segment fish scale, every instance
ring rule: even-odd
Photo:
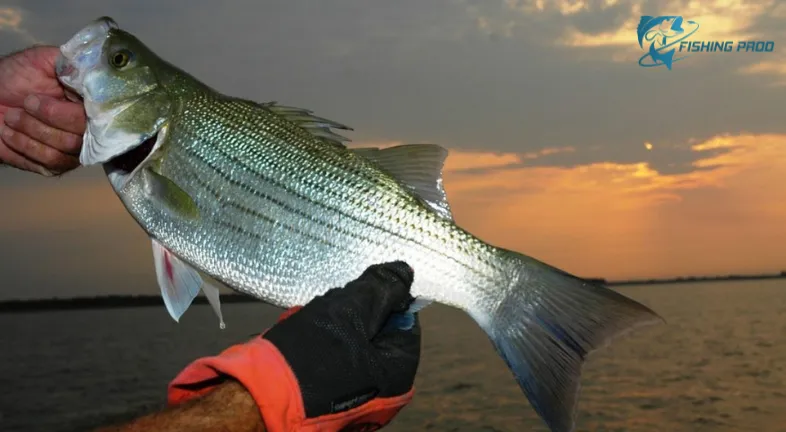
[[[260,129],[249,129],[248,125],[264,122],[271,115],[254,104],[181,93],[188,108],[172,120],[166,133],[168,146],[159,172],[184,188],[194,200],[207,221],[216,227],[203,226],[197,231],[186,221],[175,227],[157,222],[161,218],[146,218],[140,222],[150,234],[185,260],[239,290],[283,307],[299,304],[333,286],[341,286],[371,264],[398,259],[410,260],[418,270],[417,282],[435,280],[440,284],[415,283],[413,294],[459,307],[468,307],[479,295],[475,292],[466,293],[467,303],[457,304],[461,299],[452,288],[441,286],[451,278],[443,279],[432,273],[453,274],[477,273],[487,279],[488,271],[479,271],[477,254],[449,253],[457,249],[468,250],[464,233],[450,233],[453,223],[439,217],[403,191],[392,179],[381,177],[368,162],[324,145],[306,134],[296,134],[276,125]],[[131,214],[155,212],[155,201],[132,197],[145,194],[141,179],[131,182],[124,194],[137,205],[130,208]],[[293,175],[305,156],[313,174],[309,176]],[[237,230],[223,238],[205,237],[204,232],[223,232],[222,227],[233,227]],[[240,251],[253,250],[252,254],[244,254],[246,265],[239,264]],[[212,256],[200,256],[212,241]],[[396,224],[395,219],[418,221],[407,225]],[[332,284],[325,285],[326,274],[334,274]],[[435,251],[445,251],[443,258],[432,256]],[[438,291],[452,292],[449,299]],[[335,268],[344,268],[346,273],[336,272]],[[218,190],[224,198],[216,200]],[[350,173],[339,178],[341,171]]]
[[[349,128],[300,108],[250,101],[221,94],[159,57],[133,35],[120,29],[111,18],[100,18],[84,28],[62,47],[56,66],[60,82],[83,97],[89,120],[79,161],[84,165],[102,164],[111,185],[131,215],[151,238],[157,280],[168,312],[177,321],[201,289],[224,326],[217,288],[201,276],[207,275],[234,290],[284,308],[307,303],[316,296],[354,280],[370,265],[397,260],[406,261],[416,270],[411,292],[417,299],[406,314],[393,315],[388,323],[393,329],[409,330],[413,314],[433,301],[463,309],[484,330],[532,406],[552,432],[574,431],[581,368],[588,354],[636,326],[661,322],[660,317],[647,307],[605,287],[594,284],[521,253],[492,246],[455,224],[442,185],[442,168],[447,151],[433,144],[411,144],[382,149],[348,149],[332,130]]]

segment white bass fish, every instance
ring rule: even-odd
[[[380,149],[349,149],[332,129],[349,129],[304,109],[251,101],[221,94],[164,60],[109,18],[101,18],[88,25],[62,46],[57,68],[60,82],[82,96],[89,121],[80,158],[82,165],[101,164],[122,203],[151,239],[159,283],[170,314],[177,320],[202,288],[220,317],[218,291],[203,275],[280,308],[301,305],[331,288],[345,285],[375,263],[403,260],[415,269],[412,293],[417,299],[413,312],[434,301],[464,310],[484,329],[535,410],[554,432],[574,430],[581,367],[587,354],[634,326],[661,320],[648,308],[616,292],[574,276],[525,255],[488,244],[455,224],[442,185],[442,167],[448,151],[437,145],[409,145]]]

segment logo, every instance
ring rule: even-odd
[[[775,41],[702,41],[688,40],[688,38],[698,31],[700,26],[697,22],[690,20],[686,21],[682,16],[642,16],[637,29],[637,35],[639,46],[647,52],[639,59],[638,64],[643,67],[652,67],[665,66],[668,70],[672,70],[673,64],[685,59],[695,53],[728,53],[732,52],[741,53],[770,53],[774,51]],[[649,44],[645,49],[645,42]]]
[[[380,392],[375,387],[370,389],[366,389],[360,392],[345,397],[340,401],[331,401],[331,413],[337,413],[355,408],[367,402],[375,397]]]

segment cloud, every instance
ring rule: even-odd
[[[771,186],[786,181],[786,135],[722,135],[690,145],[692,151],[706,156],[694,162],[696,170],[683,174],[664,175],[645,163],[624,164],[597,163],[569,168],[529,167],[477,171],[467,170],[469,161],[478,160],[481,167],[498,168],[518,157],[511,154],[485,155],[454,152],[448,159],[445,175],[446,189],[458,221],[477,235],[498,245],[528,253],[582,275],[616,278],[704,273],[774,271],[784,264],[777,258],[778,242],[786,239],[782,224],[786,214],[786,191]]]
[[[754,2],[739,0],[722,0],[692,1],[672,0],[655,2],[638,0],[507,0],[497,7],[508,12],[502,14],[487,2],[482,8],[473,2],[466,10],[477,22],[478,30],[484,33],[513,37],[514,31],[526,32],[526,36],[538,40],[542,43],[576,49],[604,50],[602,57],[585,53],[577,53],[583,60],[604,58],[613,62],[624,63],[635,61],[641,51],[636,42],[636,29],[642,15],[681,15],[687,20],[694,20],[701,26],[691,40],[757,40],[763,38],[771,41],[776,34],[783,34],[783,21],[786,17],[786,8],[772,0]],[[761,24],[765,20],[774,21],[773,25],[767,26]],[[696,67],[702,60],[694,60],[691,67]],[[549,24],[537,25],[538,20]]]
[[[641,15],[681,15],[687,20],[697,21],[702,26],[696,34],[696,38],[706,40],[744,40],[764,36],[755,25],[761,17],[772,9],[775,0],[765,0],[754,2],[739,0],[714,0],[685,2],[681,0],[671,0],[659,2],[649,2],[638,0],[622,0],[614,2],[557,1],[551,3],[565,18],[566,33],[561,40],[565,45],[582,47],[621,46],[630,44],[636,34],[636,28]],[[624,20],[615,28],[604,31],[588,32],[575,22],[580,15],[601,15],[603,10],[611,7],[624,14]],[[536,9],[537,13],[547,12],[548,8]]]
[[[550,156],[565,154],[574,153],[576,149],[572,147],[565,147],[561,148],[545,148],[535,152],[530,152],[518,154],[498,154],[479,152],[454,152],[449,167],[451,171],[456,172],[468,173],[473,172],[475,173],[508,169],[514,169],[526,166],[551,165],[548,160]]]
[[[527,166],[526,161],[550,154],[568,152],[573,149],[548,149],[536,154],[521,154],[454,151],[450,154],[444,171],[457,183],[452,187],[458,190],[486,192],[493,188],[510,184],[522,185],[529,190],[535,189],[541,192],[558,191],[585,191],[597,188],[608,187],[623,195],[637,194],[642,203],[648,203],[646,193],[656,192],[655,204],[665,193],[672,194],[673,200],[680,200],[680,190],[721,186],[729,179],[747,170],[756,169],[763,163],[781,158],[786,166],[786,149],[783,145],[786,139],[783,135],[736,135],[724,134],[688,146],[690,150],[698,155],[692,165],[695,169],[685,173],[663,174],[646,162],[628,163],[599,162],[571,167]],[[516,181],[511,180],[521,174],[526,174],[526,178]]]
[[[525,153],[558,147],[575,147],[576,152],[537,158],[537,163],[570,166],[601,160],[623,163],[647,161],[661,171],[688,167],[694,155],[687,150],[668,146],[692,138],[706,138],[723,130],[783,132],[780,120],[768,115],[750,115],[751,110],[768,114],[782,99],[769,89],[749,89],[741,82],[728,86],[736,64],[706,69],[698,65],[676,77],[609,62],[620,51],[611,46],[593,48],[556,45],[570,25],[587,34],[614,31],[632,16],[630,1],[540,2],[451,0],[444,2],[403,1],[371,4],[357,0],[337,0],[329,5],[300,0],[262,5],[251,2],[222,4],[201,0],[182,12],[176,23],[169,20],[175,5],[142,0],[144,7],[116,0],[80,0],[78,7],[62,9],[25,1],[25,24],[44,40],[61,43],[93,17],[107,13],[139,37],[160,55],[222,92],[260,101],[275,100],[288,105],[301,106],[356,128],[352,140],[394,139],[409,142],[433,142],[454,148]],[[644,141],[653,142],[661,150],[647,154],[641,148]],[[699,122],[692,117],[701,112],[712,113]],[[200,30],[219,27],[223,29],[219,34]],[[639,52],[627,56],[633,66]],[[634,32],[628,40],[637,49]]]
[[[769,78],[768,85],[775,87],[781,87],[786,86],[786,59],[782,60],[770,61],[764,61],[756,63],[740,68],[739,70],[742,74],[762,76]]]
[[[21,9],[13,7],[2,7],[0,4],[0,34],[4,33],[12,33],[21,38],[24,43],[39,43],[39,40],[34,37],[23,25],[23,12]]]

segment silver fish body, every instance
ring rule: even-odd
[[[162,59],[107,17],[89,24],[62,47],[57,66],[59,81],[83,97],[89,121],[80,158],[84,165],[102,164],[115,191],[136,221],[151,237],[158,280],[168,310],[176,320],[202,288],[220,317],[217,291],[203,284],[199,271],[234,289],[281,307],[305,304],[319,294],[357,278],[369,265],[398,260],[410,263],[415,272],[412,294],[418,298],[417,309],[434,300],[464,310],[482,327],[532,405],[553,432],[574,431],[581,367],[588,354],[633,327],[662,321],[654,311],[616,292],[576,277],[523,254],[489,245],[454,224],[442,187],[441,170],[446,150],[434,145],[411,145],[379,150],[346,148],[330,129],[343,126],[301,110],[243,100],[218,93]]]
[[[221,98],[206,92],[192,97],[171,120],[161,138],[167,142],[167,153],[158,171],[181,187],[196,202],[201,218],[197,221],[180,218],[161,206],[150,194],[146,175],[135,176],[118,194],[132,215],[149,234],[186,261],[233,288],[284,308],[303,304],[332,287],[343,286],[372,264],[403,259],[416,269],[413,295],[465,309],[478,305],[492,308],[504,295],[497,283],[507,271],[499,250],[484,243],[430,209],[395,180],[372,163],[346,149],[328,145],[287,124],[271,112],[252,102]]]

